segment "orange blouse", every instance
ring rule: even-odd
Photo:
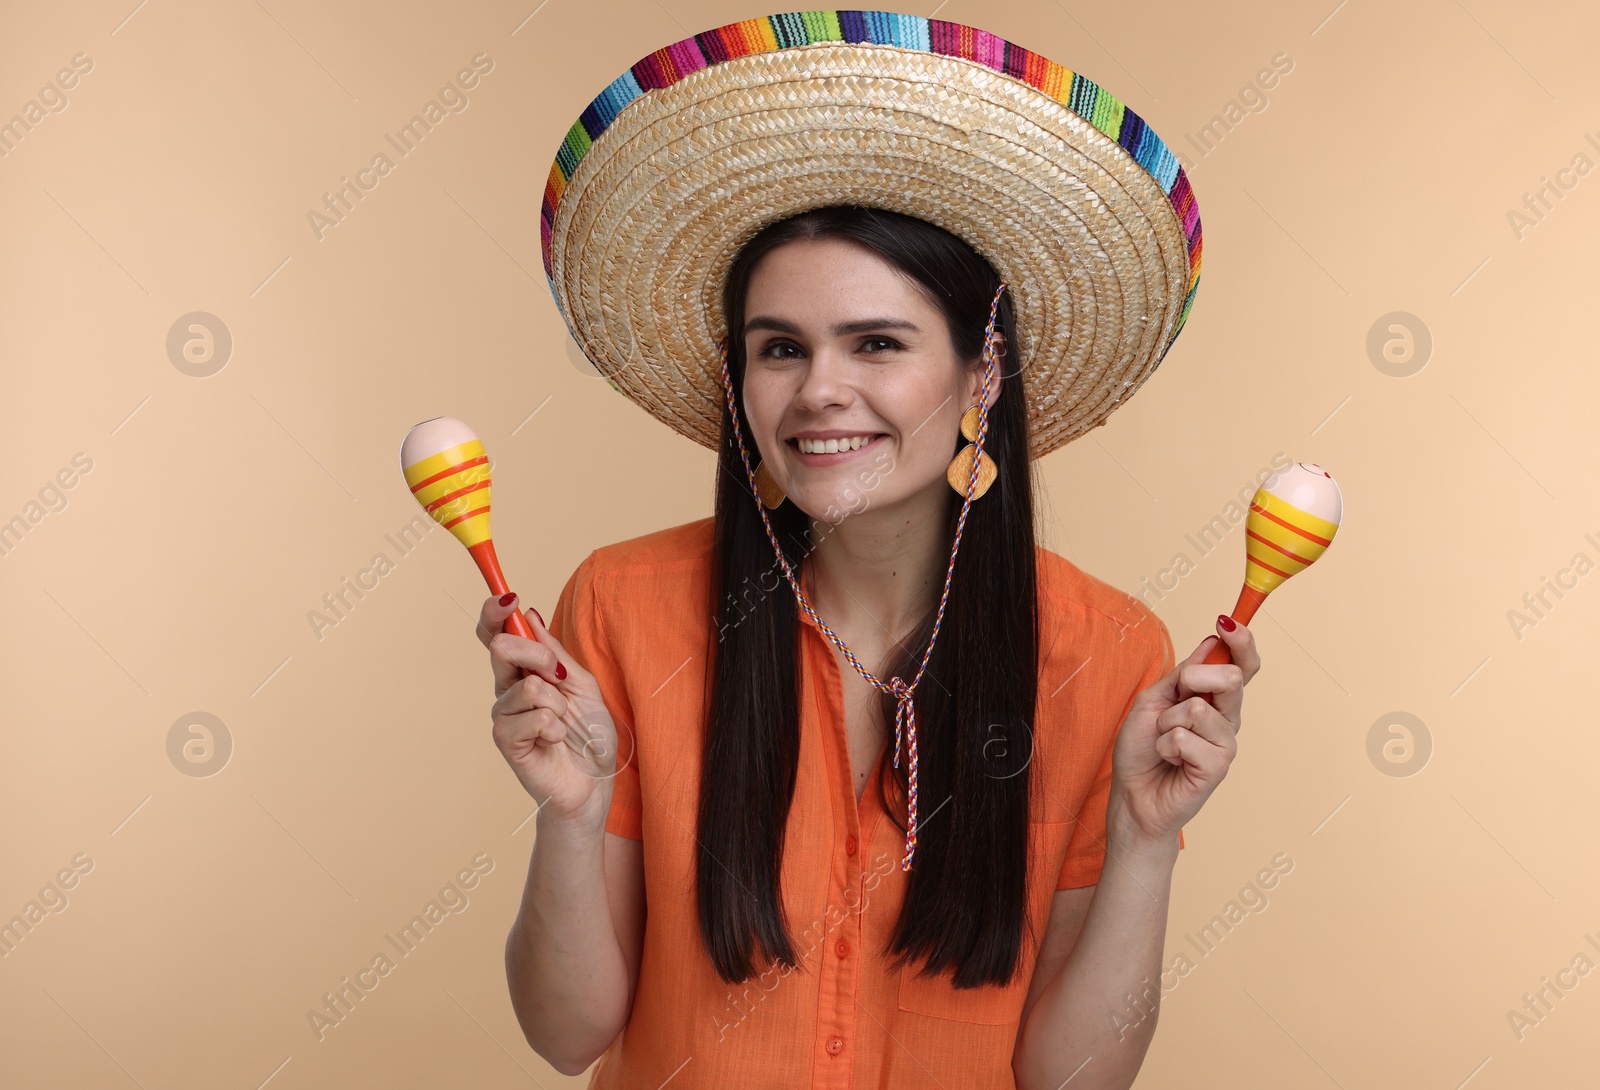
[[[908,876],[900,870],[905,835],[888,817],[870,780],[858,805],[854,795],[835,647],[800,609],[801,752],[781,871],[781,891],[800,965],[769,967],[738,985],[721,980],[700,943],[695,896],[695,849],[706,658],[716,634],[704,608],[711,579],[711,517],[594,550],[567,581],[551,618],[550,630],[596,678],[619,732],[618,766],[606,829],[642,842],[647,914],[636,996],[627,1025],[593,1068],[590,1088],[749,1088],[1014,1088],[1011,1059],[1038,949],[1024,937],[1021,965],[1011,984],[956,990],[949,974],[918,979],[919,960],[892,974],[881,956],[899,912]],[[1103,864],[1113,742],[1135,694],[1172,669],[1174,654],[1167,628],[1144,604],[1038,546],[1042,667],[1037,709],[1029,858],[1030,910],[1036,935],[1043,938],[1055,891],[1096,884]],[[794,593],[778,570],[776,593]]]

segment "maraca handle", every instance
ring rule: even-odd
[[[1241,624],[1248,624],[1266,597],[1266,593],[1255,589],[1246,584],[1242,589],[1238,600],[1230,615],[1232,619]],[[1204,664],[1222,664],[1232,662],[1228,646],[1219,639],[1203,661]]]
[[[529,639],[536,639],[535,633],[519,609],[508,616],[505,623],[506,630]]]
[[[494,548],[492,538],[487,538],[477,544],[468,547],[469,552],[483,575],[492,594],[499,596],[504,595],[510,589],[505,579]],[[519,608],[507,617],[505,623],[506,630],[529,639],[536,639],[535,634]]]

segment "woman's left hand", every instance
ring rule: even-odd
[[[1218,635],[1227,645],[1233,662],[1208,666],[1203,661],[1214,646],[1209,636],[1166,676],[1138,694],[1120,730],[1113,753],[1113,780],[1108,807],[1107,828],[1112,837],[1140,838],[1155,844],[1173,840],[1224,778],[1237,749],[1236,735],[1241,726],[1242,688],[1259,670],[1260,662],[1250,629],[1238,624],[1230,633],[1218,620]],[[1211,694],[1209,704],[1199,693]]]

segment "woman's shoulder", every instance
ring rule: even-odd
[[[563,594],[593,614],[619,653],[632,636],[643,639],[642,647],[659,649],[667,645],[669,637],[700,641],[709,625],[709,598],[713,519],[708,517],[593,548],[574,571]]]
[[[708,609],[712,519],[706,518],[596,547],[576,566],[559,597],[550,628],[557,638],[581,651],[580,659],[591,672],[614,668],[626,675],[651,675],[654,668],[670,658],[675,666],[704,643],[710,623]]]
[[[590,562],[596,574],[634,573],[644,575],[664,569],[709,568],[713,541],[713,517],[707,517],[598,547],[592,551]]]
[[[713,540],[714,517],[707,517],[662,529],[595,548],[597,566],[609,571],[690,563],[709,564]]]
[[[1171,641],[1164,622],[1143,600],[1085,571],[1066,558],[1039,544],[1036,549],[1041,625],[1047,648],[1056,634],[1065,631],[1075,633],[1074,644],[1131,644],[1126,653],[1161,654]]]

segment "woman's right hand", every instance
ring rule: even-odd
[[[489,650],[497,697],[491,710],[494,740],[522,784],[543,812],[547,805],[557,817],[603,825],[610,794],[600,789],[616,772],[617,730],[596,681],[547,630],[534,609],[523,613],[538,637],[534,641],[503,630],[506,619],[517,609],[517,600],[501,606],[499,598],[489,597],[482,606],[476,634]]]

